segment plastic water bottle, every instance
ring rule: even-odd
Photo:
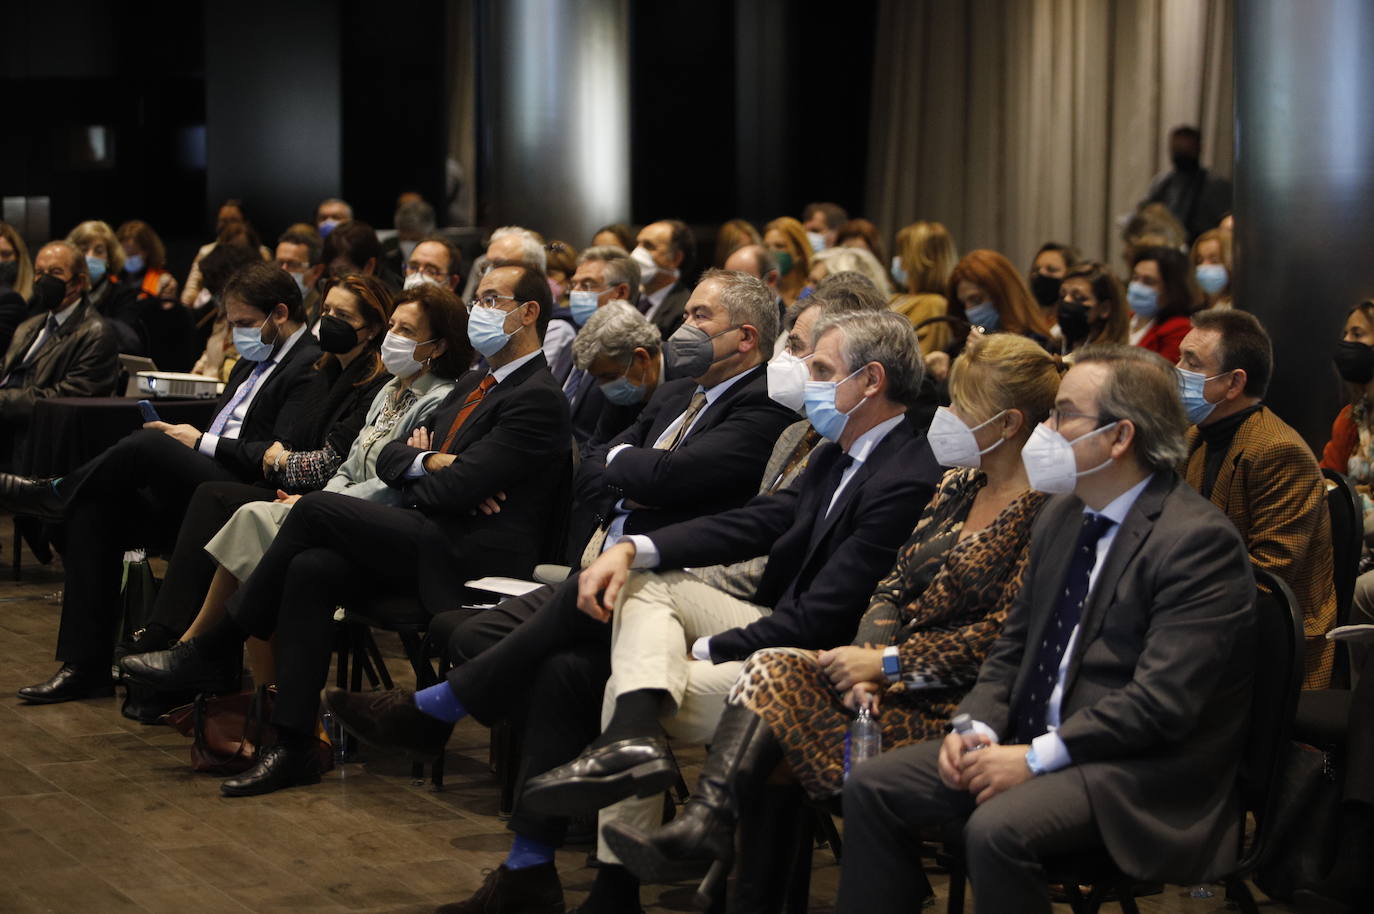
[[[868,759],[877,756],[881,751],[881,731],[879,723],[873,716],[868,705],[861,706],[846,736],[844,772],[846,780],[855,766]]]
[[[979,741],[970,714],[962,713],[951,719],[952,731],[959,735],[964,745],[964,751],[974,751],[984,748],[984,744]]]
[[[326,708],[321,715],[321,722],[323,731],[330,740],[334,763],[336,768],[342,766],[345,760],[344,734],[342,728],[337,722],[332,712]]]

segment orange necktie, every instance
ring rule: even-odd
[[[449,429],[439,450],[444,453],[449,453],[449,448],[455,438],[458,431],[472,413],[485,397],[488,391],[496,384],[496,380],[490,372],[468,396]]]

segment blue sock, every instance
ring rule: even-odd
[[[416,692],[414,697],[416,706],[421,712],[445,722],[455,722],[466,716],[468,713],[446,681]]]
[[[518,834],[515,837],[505,865],[508,870],[518,870],[548,863],[552,863],[554,859],[555,849],[550,846]]]

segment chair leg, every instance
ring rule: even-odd
[[[948,893],[946,914],[963,914],[965,904],[966,882],[967,876],[965,866],[962,859],[951,859],[947,867],[948,873]]]
[[[349,654],[351,641],[351,635],[346,625],[336,624],[335,629],[336,653],[336,688],[347,689],[348,683]]]
[[[816,828],[816,838],[829,846],[836,863],[840,863],[843,851],[842,838],[836,825],[834,817],[825,809],[817,808],[815,812]]]
[[[785,908],[786,914],[806,914],[809,908],[809,895],[815,846],[815,831],[799,825],[795,830],[795,843],[791,858],[791,862],[786,889]],[[828,819],[828,815],[818,811]],[[830,823],[833,829],[833,819]]]
[[[376,674],[380,679],[382,688],[389,690],[395,688],[394,683],[375,639],[369,631],[369,637],[367,641],[367,652],[376,670]]]
[[[20,522],[17,516],[12,519],[13,523],[12,562],[11,571],[13,580],[17,582],[22,579],[22,562]]]

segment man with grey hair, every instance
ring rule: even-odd
[[[676,771],[661,731],[674,738],[722,746],[738,736],[715,731],[727,695],[749,653],[764,647],[823,648],[849,642],[874,586],[888,571],[934,491],[941,472],[923,439],[911,435],[903,414],[920,385],[923,364],[908,321],[891,312],[824,316],[816,326],[809,374],[826,392],[807,401],[808,418],[829,443],[818,449],[797,481],[780,495],[760,497],[737,510],[625,538],[581,573],[577,606],[595,622],[612,623],[611,676],[604,693],[602,736],[580,757],[528,782],[524,802],[548,814],[578,815],[601,809],[601,864],[634,861],[619,855],[659,822],[658,793],[670,786]],[[763,555],[769,556],[755,594],[748,601],[722,593],[684,570]],[[625,894],[620,909],[632,910],[637,899]]]
[[[596,310],[573,341],[572,352],[575,368],[564,389],[566,394],[576,375],[579,380],[576,398],[569,394],[574,435],[582,446],[593,448],[621,433],[638,415],[663,380],[662,345],[658,330],[626,300],[608,302]]]
[[[464,289],[463,301],[470,301],[483,276],[494,265],[508,263],[519,263],[545,273],[547,269],[547,260],[543,245],[539,237],[529,229],[519,226],[509,225],[496,228],[490,235],[485,251],[474,260],[473,267]]]
[[[564,390],[573,411],[590,390],[591,383],[585,372],[572,367],[570,332],[574,333],[605,303],[615,300],[632,302],[637,300],[639,285],[639,267],[622,249],[606,246],[596,246],[585,249],[578,257],[576,269],[569,281],[569,307],[555,312],[553,318],[566,326],[559,334],[560,350],[551,354],[549,345],[545,346],[546,357],[556,378],[564,378]]]
[[[844,787],[846,844],[837,910],[849,914],[906,910],[919,903],[924,883],[916,868],[923,827],[959,818],[977,910],[1051,912],[1051,903],[1040,865],[1046,857],[1103,852],[1132,880],[1186,884],[1207,883],[1234,871],[1243,825],[1235,786],[1246,734],[1255,658],[1255,585],[1244,543],[1228,519],[1177,475],[1187,428],[1173,372],[1159,357],[1138,347],[1098,345],[1082,349],[1060,385],[1052,417],[1036,431],[1021,453],[1031,487],[1053,494],[1034,523],[1024,585],[969,694],[956,711],[970,717],[974,731],[892,750],[854,769]]]
[[[55,241],[41,248],[36,257],[34,287],[28,310],[35,315],[18,325],[0,368],[0,464],[8,465],[20,452],[24,433],[38,399],[79,396],[90,397],[109,395],[115,387],[118,371],[118,352],[115,338],[88,298],[89,280],[84,257],[76,247],[65,241]]]

